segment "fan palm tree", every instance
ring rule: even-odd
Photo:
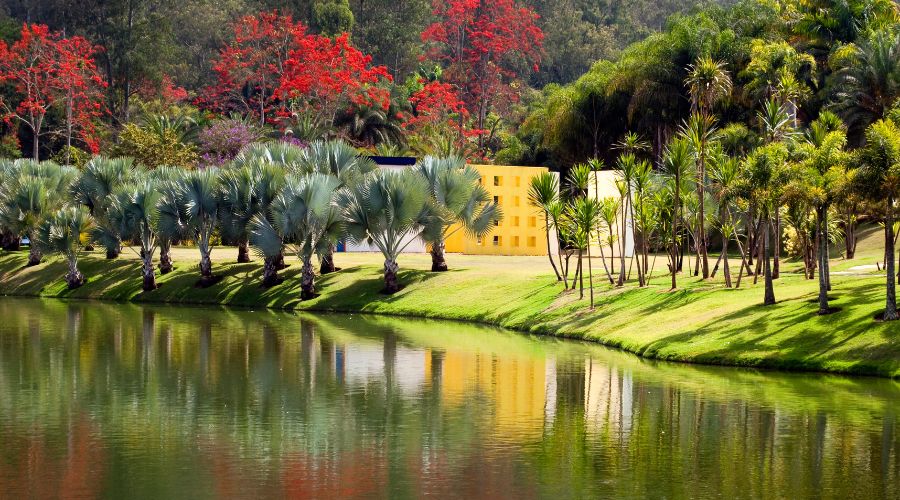
[[[448,271],[445,256],[445,241],[457,231],[463,230],[472,237],[484,237],[488,235],[497,221],[502,220],[502,213],[498,203],[492,201],[489,192],[480,184],[481,176],[477,170],[467,166],[464,159],[459,157],[440,158],[427,156],[413,168],[427,183],[433,210],[433,217],[423,234],[424,241],[431,246],[432,272]]]
[[[321,246],[332,244],[329,235],[340,233],[341,223],[339,210],[333,202],[339,183],[335,177],[319,173],[309,173],[288,176],[282,191],[275,199],[268,212],[268,216],[257,214],[250,223],[252,243],[268,258],[279,255],[285,246],[292,249],[302,263],[301,280],[301,300],[308,300],[315,297],[315,272],[312,265],[312,257],[321,251]]]
[[[184,193],[181,187],[181,181],[187,171],[176,167],[158,167],[150,172],[150,179],[154,181],[157,189],[161,195],[157,204],[159,214],[157,232],[159,241],[160,259],[160,274],[167,274],[173,270],[173,264],[171,256],[171,244],[188,236],[186,229],[186,207],[187,203],[184,198]]]
[[[220,173],[218,168],[209,168],[204,170],[188,171],[179,181],[179,188],[183,197],[184,221],[185,228],[197,245],[201,256],[199,267],[201,278],[201,285],[211,285],[214,281],[211,258],[212,242],[212,236],[218,222],[220,211],[220,207],[218,203],[218,195],[220,188]]]
[[[866,144],[860,154],[861,165],[857,174],[857,182],[861,192],[873,202],[882,203],[884,208],[885,267],[887,275],[886,294],[886,306],[883,318],[886,322],[899,319],[896,303],[896,294],[894,214],[894,203],[900,195],[900,128],[890,120],[878,120],[866,130]]]
[[[62,167],[52,162],[38,162],[29,159],[15,161],[4,181],[4,185],[0,197],[0,225],[10,233],[16,235],[27,235],[30,239],[28,266],[40,264],[43,252],[37,242],[38,230],[43,220],[57,209],[66,198],[76,175],[76,170],[71,167]]]
[[[528,196],[529,204],[537,209],[544,215],[545,223],[545,231],[548,257],[558,281],[562,281],[563,279],[554,261],[551,246],[551,219],[549,209],[550,205],[559,200],[559,183],[556,176],[548,172],[543,172],[531,179]]]
[[[124,187],[116,197],[116,204],[120,204],[127,215],[129,231],[140,243],[140,249],[139,256],[142,262],[142,289],[147,292],[157,288],[153,259],[160,242],[160,214],[162,202],[164,195],[154,178],[147,176],[132,184]]]
[[[408,169],[402,172],[380,171],[370,174],[354,185],[345,187],[337,196],[337,204],[342,208],[343,216],[349,238],[356,242],[368,241],[380,249],[385,259],[384,267],[385,293],[392,294],[400,290],[397,274],[399,269],[397,261],[399,254],[421,234],[430,217],[427,185],[422,176]]]
[[[76,201],[86,206],[94,219],[95,225],[93,239],[101,244],[106,250],[106,259],[115,259],[121,252],[121,245],[122,239],[121,228],[108,213],[113,194],[117,188],[129,182],[134,175],[135,167],[131,158],[109,158],[101,156],[96,156],[87,162],[81,174],[76,181],[72,190]]]
[[[238,248],[237,263],[244,263],[250,262],[249,248],[250,222],[257,212],[254,197],[254,170],[248,166],[243,167],[223,169],[221,179],[221,189],[219,202],[221,207],[221,229],[223,236],[236,243]]]
[[[316,141],[303,151],[303,155],[297,165],[298,172],[309,173],[316,172],[334,176],[340,182],[339,187],[350,187],[358,183],[367,173],[377,170],[377,165],[368,157],[360,154],[360,152],[344,141],[336,140],[332,141]],[[329,245],[323,246],[320,255],[320,274],[327,274],[336,271],[333,256],[336,240]]]
[[[82,237],[87,236],[92,228],[93,221],[87,208],[82,206],[71,206],[60,209],[42,222],[36,234],[38,240],[31,244],[36,244],[46,251],[62,254],[66,258],[68,269],[65,279],[69,289],[74,289],[83,285],[86,281],[84,275],[78,270],[78,258],[83,249],[81,241]]]

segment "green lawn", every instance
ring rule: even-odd
[[[450,273],[431,273],[428,255],[405,255],[401,258],[403,290],[392,296],[381,295],[381,256],[372,254],[337,254],[336,261],[343,271],[317,279],[321,296],[308,302],[299,302],[299,265],[290,258],[285,283],[266,291],[258,286],[261,263],[233,264],[237,252],[232,248],[219,248],[214,252],[215,272],[225,278],[209,289],[195,289],[197,252],[189,248],[175,249],[176,272],[159,279],[159,290],[142,293],[138,260],[131,254],[110,262],[97,253],[82,259],[81,268],[90,281],[82,288],[69,292],[62,281],[66,265],[56,257],[37,267],[25,268],[25,252],[0,255],[0,291],[4,294],[194,304],[224,304],[232,306],[375,313],[476,321],[534,333],[592,340],[654,358],[716,364],[827,371],[900,377],[900,322],[884,324],[873,319],[883,307],[885,278],[870,270],[851,271],[855,266],[875,263],[879,256],[880,233],[867,231],[855,261],[833,260],[833,269],[846,273],[833,276],[833,304],[839,311],[823,318],[816,315],[817,282],[803,279],[798,262],[783,262],[783,274],[774,287],[778,305],[762,307],[762,279],[755,285],[745,277],[740,290],[724,289],[721,272],[710,281],[679,276],[679,290],[668,292],[668,278],[658,271],[648,288],[640,289],[633,285],[618,290],[606,284],[599,260],[594,261],[597,307],[592,312],[576,292],[564,292],[552,276],[546,258],[449,255]],[[665,265],[661,257],[656,267]]]

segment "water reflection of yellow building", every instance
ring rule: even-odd
[[[537,438],[543,431],[547,409],[555,406],[556,391],[548,390],[548,379],[555,382],[555,364],[553,360],[542,357],[528,357],[512,358],[481,354],[476,352],[455,351],[445,353],[442,358],[440,371],[441,396],[445,404],[450,406],[462,404],[473,391],[488,396],[494,409],[493,413],[498,437],[517,439]]]
[[[470,165],[481,173],[481,183],[500,206],[504,215],[489,236],[481,239],[469,236],[463,231],[457,231],[450,236],[445,243],[447,252],[483,255],[545,255],[547,251],[546,244],[546,235],[543,218],[535,207],[528,205],[528,192],[532,178],[550,170],[543,167],[531,167],[488,165]],[[554,240],[553,248],[557,247]]]

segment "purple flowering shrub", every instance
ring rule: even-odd
[[[236,156],[246,145],[258,141],[262,135],[258,128],[236,119],[222,119],[214,122],[207,128],[200,132],[199,141],[200,163],[201,167],[222,166]]]

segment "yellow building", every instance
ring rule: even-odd
[[[481,173],[481,182],[493,198],[501,207],[504,217],[487,237],[479,239],[468,235],[462,230],[454,232],[445,243],[447,252],[471,254],[494,255],[546,255],[547,249],[545,228],[542,213],[528,203],[528,192],[532,178],[549,170],[543,167],[500,166],[496,165],[471,165]],[[555,252],[556,246],[555,235],[551,235],[551,246]]]

